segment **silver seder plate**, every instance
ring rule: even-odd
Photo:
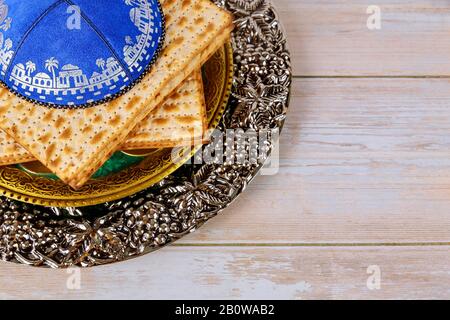
[[[158,249],[194,231],[225,208],[243,192],[249,182],[257,175],[274,146],[273,139],[268,139],[260,149],[264,149],[257,161],[234,161],[185,165],[174,174],[148,189],[135,195],[115,202],[84,208],[68,208],[62,209],[29,205],[5,198],[0,198],[0,254],[1,260],[42,267],[62,268],[73,266],[88,267],[126,260]],[[254,130],[258,132],[276,132],[282,128],[288,107],[291,81],[291,64],[285,36],[274,7],[266,0],[215,0],[217,4],[234,13],[236,27],[232,38],[235,66],[232,97],[220,125],[221,130],[233,129]],[[234,148],[231,155],[238,157],[237,152],[251,152]]]

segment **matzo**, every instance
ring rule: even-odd
[[[168,0],[163,2],[163,9],[167,19],[166,42],[159,59],[142,81],[128,92],[113,101],[85,109],[54,109],[30,103],[14,95],[6,89],[0,89],[0,127],[34,155],[40,161],[61,179],[76,189],[85,183],[90,177],[124,141],[132,129],[140,122],[195,70],[199,68],[228,38],[233,27],[230,14],[206,0]]]
[[[205,121],[205,104],[201,71],[195,71],[163,104],[150,113],[130,134],[126,141],[121,147],[122,150],[167,147],[172,147],[180,145],[190,145],[194,141],[198,141],[202,139],[204,131]],[[34,156],[16,142],[4,132],[0,130],[0,165],[5,165],[21,163],[35,160]]]

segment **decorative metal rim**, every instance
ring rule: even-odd
[[[197,229],[232,203],[261,169],[261,163],[245,162],[239,165],[233,163],[189,165],[181,168],[172,175],[149,189],[122,200],[91,207],[58,209],[53,207],[48,208],[26,204],[0,197],[0,255],[3,260],[35,266],[58,268],[74,266],[88,267],[126,260],[158,249]],[[282,128],[285,119],[289,100],[291,81],[291,66],[284,33],[273,6],[265,0],[214,0],[217,4],[231,11],[235,16],[236,29],[232,38],[235,60],[235,74],[231,99],[219,126],[222,130],[239,128],[263,131]],[[269,141],[265,146],[267,151],[265,159],[275,145]]]

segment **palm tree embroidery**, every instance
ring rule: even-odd
[[[100,69],[101,67],[102,71],[104,70],[105,66],[105,60],[101,58],[100,58],[96,60],[96,64]]]
[[[36,67],[35,63],[31,62],[33,61],[28,61],[26,64],[27,75],[30,76],[31,76],[31,75],[35,70],[36,72]]]
[[[53,86],[56,86],[56,79],[55,68],[56,70],[59,66],[59,61],[54,58],[55,57],[51,57],[51,58],[46,60],[45,64],[45,68],[51,72],[52,73],[53,81]]]

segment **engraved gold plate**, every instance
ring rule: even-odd
[[[100,174],[86,183],[80,190],[74,190],[60,180],[49,174],[37,162],[16,166],[6,166],[0,168],[0,192],[4,196],[29,203],[48,206],[65,207],[77,207],[93,205],[115,200],[134,194],[145,189],[158,182],[172,173],[190,159],[202,146],[179,148],[180,159],[173,163],[172,148],[121,152],[121,156],[143,158],[138,164],[127,166],[116,172],[114,170],[109,174]],[[233,56],[231,45],[227,44],[212,56],[203,67],[203,77],[205,88],[205,95],[207,107],[207,120],[210,128],[216,128],[225,110],[231,90],[233,74]]]

